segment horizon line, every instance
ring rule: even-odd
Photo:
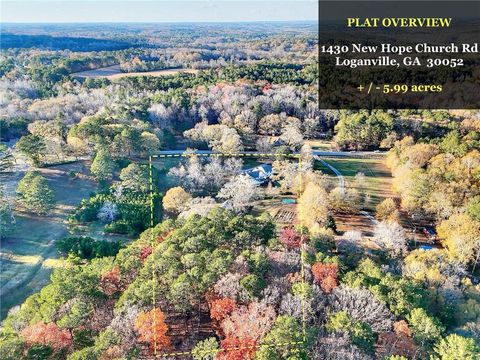
[[[133,21],[94,21],[72,22],[5,22],[0,21],[0,25],[15,25],[19,24],[26,25],[43,24],[47,25],[52,24],[199,24],[197,23],[206,24],[221,24],[244,23],[300,23],[298,22],[307,23],[319,23],[318,19],[316,20],[310,20],[306,19],[304,20],[250,20],[228,21],[205,21],[201,20],[197,21]]]

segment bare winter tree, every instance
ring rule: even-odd
[[[406,233],[402,226],[395,222],[382,221],[375,226],[374,230],[374,234],[373,241],[378,245],[384,250],[393,258],[399,257],[405,254],[408,250],[407,245]]]
[[[221,187],[225,182],[225,170],[223,166],[222,162],[220,158],[212,158],[210,162],[206,163],[203,168],[204,176],[208,179],[207,182],[209,184],[209,188],[217,189]]]
[[[304,131],[305,136],[308,138],[313,138],[317,135],[320,125],[320,119],[321,118],[318,117],[314,118],[306,118],[303,123]]]
[[[243,287],[240,286],[240,282],[242,275],[234,273],[227,273],[220,278],[215,284],[213,288],[217,294],[223,297],[234,299],[245,300],[249,299],[249,294],[245,291]]]
[[[111,202],[107,201],[106,201],[100,209],[97,215],[97,217],[101,222],[106,223],[110,223],[114,221],[117,217],[118,216],[118,212],[117,205]]]
[[[328,335],[330,336],[319,336],[312,350],[312,360],[373,360],[373,358],[362,351],[356,346],[352,345],[349,338],[346,336]]]
[[[269,139],[265,137],[262,137],[258,139],[256,143],[256,148],[258,152],[263,153],[270,153],[272,150],[272,145],[269,140]]]
[[[301,149],[301,170],[304,172],[312,171],[313,169],[314,161],[313,152],[311,146],[308,144],[304,144]]]
[[[123,350],[126,352],[130,349],[135,345],[138,338],[138,335],[135,330],[134,325],[140,311],[138,307],[134,305],[130,305],[123,313],[115,315],[109,327],[117,333],[120,337]]]
[[[301,147],[303,143],[303,136],[299,129],[295,125],[291,124],[287,124],[283,129],[280,137],[282,141],[286,144],[293,150],[295,150]]]
[[[252,202],[260,197],[260,192],[257,186],[248,175],[239,175],[235,177],[221,188],[217,196],[218,198],[226,200],[229,208],[238,213],[244,212],[248,207],[252,205]]]
[[[278,276],[282,277],[290,273],[299,271],[300,257],[299,253],[295,251],[273,251],[269,249],[267,251],[267,255],[270,261],[270,265],[273,273],[274,273]]]
[[[302,323],[305,315],[305,322],[310,325],[318,324],[324,319],[326,298],[324,294],[318,286],[314,285],[312,296],[306,297],[304,299],[300,296],[288,293],[283,297],[280,305],[279,312],[281,314],[289,315],[295,318]]]
[[[87,90],[83,89],[77,94],[66,94],[62,96],[48,98],[48,99],[37,100],[29,107],[27,117],[31,119],[53,120],[57,117],[59,113],[62,113],[66,124],[72,124],[80,121],[83,117],[93,115],[99,111],[101,111],[103,106],[107,105],[111,101],[106,94],[110,89],[99,89]]]
[[[250,338],[257,340],[262,338],[270,329],[274,324],[276,315],[275,311],[272,307],[262,303],[252,302],[247,306],[242,306],[238,308],[221,323],[221,327],[226,336],[234,336],[241,339]]]
[[[283,298],[280,306],[279,313],[283,315],[287,315],[291,316],[295,318],[299,321],[303,321],[303,315],[305,312],[305,320],[310,323],[314,316],[314,312],[311,306],[311,302],[304,300],[299,296],[292,295],[291,293],[287,293]]]
[[[276,308],[279,306],[283,296],[289,292],[291,288],[290,282],[284,277],[274,278],[266,288],[262,292],[261,298],[263,302]]]
[[[242,150],[243,146],[240,136],[236,130],[225,125],[210,125],[206,122],[198,123],[194,128],[184,132],[184,136],[196,141],[206,141],[211,149],[223,153],[235,153]]]
[[[380,302],[369,290],[361,288],[351,288],[343,286],[335,288],[329,298],[329,310],[333,312],[345,311],[355,320],[367,323],[375,332],[390,331],[393,324],[393,316],[384,303]]]
[[[153,104],[148,110],[150,120],[158,127],[162,129],[170,127],[174,118],[174,107],[167,107],[162,104]]]
[[[165,129],[174,128],[180,124],[185,125],[190,125],[193,121],[192,116],[187,109],[184,108],[179,104],[174,101],[170,106],[166,106],[163,104],[153,104],[148,110],[149,118],[156,127],[161,129]]]
[[[273,169],[273,179],[280,182],[280,188],[282,192],[290,191],[294,187],[295,183],[295,179],[297,178],[299,171],[297,163],[287,160],[275,160],[272,165]]]
[[[187,164],[183,165],[183,164],[173,168],[169,171],[169,175],[174,177],[178,179],[183,187],[193,192],[203,188],[207,181],[203,170],[203,166],[198,156],[193,155],[188,158]]]
[[[362,247],[362,235],[361,231],[355,230],[349,230],[344,233],[341,239],[337,243],[337,247],[338,251],[347,253],[352,252],[363,252]]]
[[[186,204],[185,210],[180,213],[179,216],[181,218],[187,218],[192,215],[195,214],[202,216],[206,216],[214,207],[218,206],[214,198],[210,197],[197,197],[191,199],[188,204]]]
[[[237,158],[229,158],[223,161],[218,158],[211,158],[204,165],[198,156],[194,155],[190,155],[186,164],[182,164],[169,170],[169,175],[175,177],[185,189],[187,189],[192,193],[201,191],[206,189],[212,191],[216,191],[227,182],[230,177],[239,173],[242,167],[242,160]]]

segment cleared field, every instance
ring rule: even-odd
[[[357,158],[325,158],[321,158],[340,171],[345,178],[347,187],[356,187],[355,180],[355,175],[360,172],[365,175],[366,191],[371,197],[370,210],[374,210],[375,206],[384,199],[392,196],[391,187],[392,178],[390,170],[386,166],[383,159]],[[317,169],[322,171],[329,176],[335,176],[332,171],[318,162],[316,165]]]
[[[332,151],[332,146],[331,141],[327,140],[308,140],[305,142],[311,146],[313,150],[330,151]]]
[[[55,241],[70,234],[65,220],[68,215],[83,198],[88,197],[91,192],[96,190],[97,184],[85,177],[77,178],[68,177],[68,172],[88,173],[88,164],[80,162],[72,164],[61,165],[39,170],[55,191],[56,207],[48,216],[36,216],[19,210],[15,212],[16,224],[15,233],[1,240],[0,263],[0,295],[2,299],[0,310],[2,320],[10,308],[23,302],[28,296],[42,288],[48,281],[53,268],[61,265],[55,245]],[[11,191],[23,176],[24,172],[17,172],[3,175],[1,181],[5,183],[7,189]]]
[[[97,69],[69,74],[73,77],[80,78],[106,78],[112,80],[119,79],[125,77],[150,76],[163,76],[174,75],[178,73],[187,73],[196,74],[199,70],[189,69],[168,69],[152,71],[144,72],[132,72],[128,73],[122,72],[119,65],[115,65],[111,66]]]

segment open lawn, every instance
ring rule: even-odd
[[[313,150],[330,151],[333,149],[331,141],[327,140],[307,140],[305,143],[310,145],[311,146]]]
[[[0,255],[1,263],[0,283],[1,307],[1,319],[5,317],[10,308],[23,302],[28,296],[42,288],[48,281],[53,268],[61,265],[55,245],[55,241],[69,234],[65,219],[82,199],[89,196],[91,192],[96,190],[97,184],[87,177],[83,176],[75,178],[68,176],[71,171],[88,175],[88,164],[79,162],[70,164],[60,165],[39,170],[55,191],[56,208],[46,216],[38,216],[24,212],[18,207],[15,212],[16,227],[12,235],[2,239]],[[15,189],[17,183],[24,176],[23,172],[4,174],[2,179],[9,194]]]
[[[384,159],[358,158],[322,158],[323,160],[337,169],[346,178],[346,186],[356,188],[355,179],[355,175],[360,172],[364,173],[366,182],[366,191],[371,197],[371,202],[367,209],[373,211],[376,205],[384,199],[393,196],[391,189],[391,183],[392,179],[390,170],[385,166]],[[335,175],[332,171],[319,162],[315,164],[316,169],[320,170],[330,176],[334,177]]]
[[[321,158],[336,169],[344,176],[347,188],[349,187],[358,189],[355,179],[356,174],[362,172],[365,176],[365,192],[370,195],[371,202],[366,205],[362,211],[352,212],[335,211],[334,216],[338,233],[342,235],[345,231],[354,230],[361,231],[364,237],[369,237],[373,235],[373,229],[375,225],[374,213],[376,205],[384,199],[393,196],[391,189],[391,173],[384,163],[384,159],[356,158]],[[319,161],[315,162],[315,168],[322,171],[336,183],[337,178],[333,171]]]

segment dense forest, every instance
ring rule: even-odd
[[[410,359],[471,360],[480,358],[480,112],[476,110],[335,110],[318,108],[317,23],[240,24],[108,24],[101,30],[95,24],[33,25],[26,32],[13,23],[2,28],[0,63],[0,172],[1,178],[0,229],[2,245],[2,300],[6,301],[0,335],[0,359],[64,359],[73,360],[162,358],[247,360],[300,359]],[[119,75],[145,71],[145,75],[110,78],[102,75],[81,77],[77,73],[119,65]],[[194,69],[193,73],[180,72],[156,75],[147,72],[166,69]],[[38,240],[26,237],[38,230]],[[27,274],[20,280],[19,269]]]

